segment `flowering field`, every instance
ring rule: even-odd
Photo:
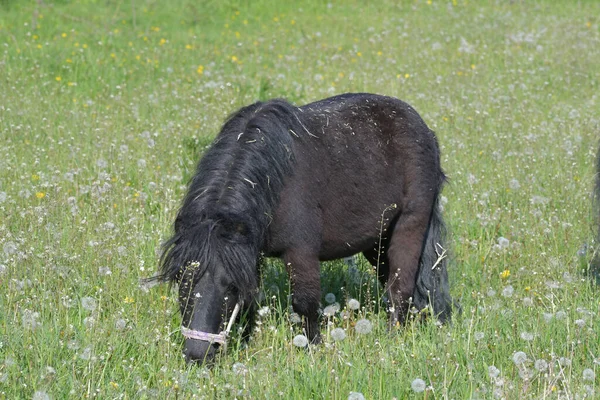
[[[598,2],[422,0],[363,2],[319,2],[148,0],[126,1],[3,1],[0,7],[0,399],[127,398],[385,399],[430,398],[593,398],[600,395],[600,291],[585,277],[595,230],[591,202],[595,153],[600,133],[600,6]],[[187,366],[182,358],[176,293],[169,286],[139,283],[156,272],[160,242],[166,238],[195,163],[229,113],[260,98],[283,97],[300,104],[352,90],[397,96],[413,105],[438,136],[449,181],[444,191],[444,212],[452,238],[451,288],[463,311],[449,326],[412,323],[396,332],[387,332],[380,290],[366,261],[360,257],[349,269],[343,261],[323,264],[323,345],[304,348],[307,341],[289,308],[287,276],[277,260],[265,262],[258,327],[247,345],[235,341],[212,370]]]

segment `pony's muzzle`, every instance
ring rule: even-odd
[[[184,345],[183,353],[187,363],[205,364],[209,365],[213,362],[220,348],[220,344],[211,342],[193,339],[186,339]]]

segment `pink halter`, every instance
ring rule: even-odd
[[[185,327],[181,327],[181,332],[183,336],[189,339],[199,340],[206,341],[212,343],[218,343],[224,346],[226,345],[228,335],[229,335],[232,326],[244,302],[238,302],[235,306],[227,326],[226,329],[217,334],[194,330]]]

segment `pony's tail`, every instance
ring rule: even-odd
[[[600,147],[599,145],[596,158],[596,166],[595,183],[593,197],[593,204],[594,222],[596,225],[597,233],[595,245],[593,247],[593,256],[588,269],[588,274],[596,283],[600,285]]]
[[[446,231],[439,204],[439,193],[434,203],[425,240],[424,242],[419,265],[419,269],[412,301],[414,306],[419,310],[425,309],[430,305],[433,313],[442,323],[449,321],[452,312],[453,302],[449,290],[449,285],[447,267],[449,255],[445,241]],[[453,306],[459,308],[457,303]]]

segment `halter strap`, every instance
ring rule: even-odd
[[[227,326],[225,330],[217,334],[190,329],[182,326],[181,328],[181,332],[183,336],[189,339],[199,340],[206,341],[212,343],[218,343],[222,345],[226,345],[227,338],[231,330],[233,324],[237,316],[243,305],[243,302],[238,302],[235,306]]]

